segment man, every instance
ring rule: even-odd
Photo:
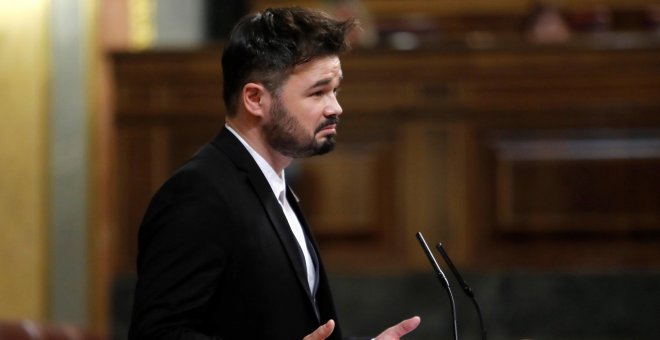
[[[337,93],[342,77],[339,55],[348,49],[346,36],[355,26],[354,21],[337,21],[319,12],[297,8],[271,9],[243,18],[235,27],[224,51],[222,60],[224,83],[223,95],[227,109],[225,128],[167,181],[154,197],[145,215],[139,235],[138,280],[129,338],[134,339],[340,339],[341,335],[325,271],[312,236],[297,204],[297,198],[285,184],[284,170],[294,158],[323,154],[331,150],[342,110],[337,100]],[[377,339],[397,339],[417,327],[420,318],[414,317],[389,328]]]

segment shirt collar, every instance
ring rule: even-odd
[[[285,197],[284,192],[286,185],[285,180],[284,169],[279,176],[268,162],[237,133],[233,128],[226,124],[224,125],[230,132],[236,136],[238,140],[242,143],[253,158],[257,164],[267,180],[275,196],[281,204],[284,204]]]

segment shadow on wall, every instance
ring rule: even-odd
[[[464,276],[476,295],[483,313],[489,340],[523,338],[546,339],[656,339],[660,333],[660,273],[607,273],[601,274],[521,273],[474,273]],[[392,324],[410,316],[419,315],[423,319],[420,327],[405,339],[451,339],[451,312],[448,298],[432,272],[392,276],[331,275],[333,292],[345,334],[371,336]],[[125,277],[117,280],[113,292],[113,340],[126,339],[131,306],[134,277]],[[460,290],[458,284],[450,279],[457,306],[459,339],[480,339],[478,320],[472,303]]]

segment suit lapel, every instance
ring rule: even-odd
[[[217,147],[224,151],[234,162],[238,168],[246,172],[247,176],[252,187],[259,198],[268,217],[279,238],[280,241],[288,256],[290,264],[293,268],[297,276],[302,289],[306,292],[312,307],[318,315],[313,298],[311,295],[304,265],[304,259],[299,246],[289,226],[283,211],[272,191],[265,177],[252,157],[242,144],[231,132],[226,129],[222,130],[212,143]],[[295,211],[306,230],[306,225],[302,219],[296,204]]]

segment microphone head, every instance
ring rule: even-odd
[[[421,232],[416,232],[416,236],[420,244],[430,263],[436,274],[440,280],[443,286],[449,289],[449,282],[446,276],[438,264],[436,260],[428,246]]]

